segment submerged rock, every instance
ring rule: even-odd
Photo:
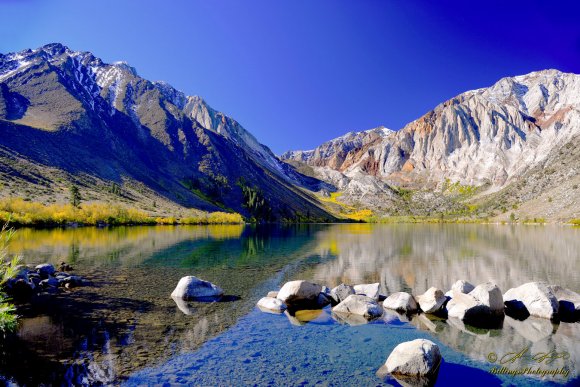
[[[377,301],[369,297],[355,294],[356,295],[350,295],[343,301],[332,309],[333,313],[342,314],[350,314],[362,316],[368,319],[376,318],[382,315],[382,310]]]
[[[332,313],[332,318],[341,324],[345,324],[351,326],[356,326],[365,325],[369,323],[369,318],[360,315],[354,314]]]
[[[386,298],[383,302],[383,307],[388,309],[392,309],[402,313],[413,313],[417,311],[418,307],[417,303],[415,299],[411,294],[403,292],[398,292],[392,294]]]
[[[259,309],[265,312],[276,313],[281,313],[287,308],[284,302],[276,298],[270,297],[263,297],[258,301],[257,305]]]
[[[336,304],[337,304],[345,300],[348,296],[356,293],[354,288],[351,286],[342,283],[331,290],[331,296]]]
[[[441,290],[434,287],[432,287],[425,292],[425,293],[421,295],[416,297],[416,301],[417,301],[421,310],[426,313],[435,313],[441,310],[443,306],[447,299]]]
[[[375,300],[378,300],[380,296],[380,284],[378,283],[374,283],[372,284],[363,284],[355,285],[354,288],[355,293],[359,295],[364,295],[371,298]]]
[[[385,363],[385,371],[395,376],[412,377],[419,377],[436,376],[441,362],[442,358],[439,348],[435,343],[425,339],[417,339],[412,341],[402,343],[396,346],[387,359]]]
[[[533,316],[552,319],[557,315],[559,308],[559,304],[557,299],[553,292],[546,283],[540,282],[531,282],[522,285],[516,288],[509,289],[503,296],[506,307],[510,310],[521,312],[517,310],[524,308],[527,313]]]
[[[294,311],[286,310],[284,313],[292,325],[298,326],[302,326],[308,323],[324,323],[330,319],[330,315],[325,311],[321,309],[306,309]]]
[[[307,302],[316,302],[317,299],[322,290],[322,286],[301,280],[286,282],[276,297],[287,304]]]
[[[171,297],[186,300],[192,300],[198,298],[204,298],[221,297],[224,293],[221,288],[207,281],[202,280],[194,276],[188,276],[181,278],[171,295]]]
[[[277,298],[277,296],[279,292],[277,291],[271,291],[267,293],[267,297],[270,297]]]

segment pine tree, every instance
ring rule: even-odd
[[[79,190],[77,186],[73,185],[71,185],[69,189],[70,189],[70,203],[73,207],[78,208],[79,208],[82,198]]]

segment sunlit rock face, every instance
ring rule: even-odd
[[[320,246],[331,246],[325,253],[336,257],[327,260],[318,266],[313,275],[314,280],[328,286],[334,286],[343,283],[349,284],[379,282],[388,295],[398,291],[410,291],[417,296],[433,286],[446,291],[459,279],[465,279],[476,285],[490,281],[495,282],[503,292],[535,279],[558,284],[577,292],[578,282],[575,274],[579,263],[577,252],[580,248],[580,242],[574,229],[558,227],[550,228],[460,225],[397,225],[391,226],[345,225],[332,228],[319,234]],[[553,240],[559,243],[550,241],[549,234],[554,234]]]
[[[466,92],[439,105],[423,116],[407,125],[398,132],[389,131],[382,128],[348,134],[325,143],[311,151],[292,151],[281,156],[285,160],[303,162],[319,170],[320,176],[339,182],[338,178],[324,171],[326,167],[339,172],[348,180],[341,182],[342,188],[348,187],[351,180],[360,180],[360,173],[394,181],[417,180],[439,183],[446,178],[466,184],[474,185],[489,184],[493,187],[502,187],[546,158],[551,149],[562,145],[580,132],[580,75],[551,70],[544,70],[520,76],[503,78],[491,87]]]
[[[496,206],[495,196],[502,196],[509,204],[506,208],[516,204],[522,213],[531,218],[543,217],[549,220],[565,221],[580,216],[580,203],[575,199],[580,176],[577,166],[580,160],[580,75],[565,73],[555,70],[544,70],[520,76],[504,78],[490,87],[466,92],[440,104],[424,115],[395,132],[379,135],[374,130],[348,134],[327,142],[311,151],[284,153],[282,159],[304,171],[335,186],[342,194],[340,201],[347,204],[369,208],[380,214],[398,214],[431,215],[445,212],[457,205],[450,198],[449,183],[477,188],[477,200],[484,202],[488,200],[499,210],[506,212],[501,206]],[[401,202],[396,186],[412,190],[411,206],[407,207],[407,198]]]

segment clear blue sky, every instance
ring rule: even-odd
[[[238,0],[146,1],[66,1],[0,0],[0,53],[38,47],[50,42],[60,42],[75,50],[90,51],[107,62],[125,60],[137,69],[140,75],[151,80],[164,80],[190,95],[201,95],[215,108],[232,116],[277,154],[289,149],[310,149],[324,141],[352,130],[363,130],[382,125],[396,129],[417,118],[441,102],[466,90],[488,86],[500,78],[548,68],[580,73],[580,6],[574,1],[482,1],[478,6],[469,1],[416,1],[344,0],[242,1]]]

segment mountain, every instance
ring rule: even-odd
[[[37,49],[0,55],[0,192],[2,196],[24,196],[45,202],[62,201],[69,184],[77,184],[87,200],[123,201],[152,211],[181,211],[187,208],[206,210],[233,210],[248,216],[268,220],[333,219],[307,190],[320,190],[325,184],[296,172],[285,163],[280,162],[273,153],[233,119],[213,109],[199,96],[188,96],[163,82],[152,82],[140,77],[135,69],[124,62],[106,63],[89,52],[74,51],[56,42]]]
[[[324,144],[312,151],[302,152],[288,152],[280,157],[303,171],[307,165],[310,174],[332,183],[345,192],[344,200],[351,203],[357,201],[375,208],[385,204],[400,205],[401,189],[410,190],[419,205],[406,203],[411,211],[431,212],[442,206],[442,210],[451,209],[453,203],[443,203],[453,192],[470,193],[468,197],[494,216],[499,212],[505,213],[541,196],[554,205],[546,205],[541,209],[529,208],[529,215],[562,218],[580,215],[577,186],[580,182],[578,148],[580,141],[580,75],[565,73],[555,70],[547,70],[514,77],[503,78],[491,87],[466,92],[441,104],[395,133],[373,136],[366,132],[352,133]],[[431,200],[436,206],[424,205]]]

